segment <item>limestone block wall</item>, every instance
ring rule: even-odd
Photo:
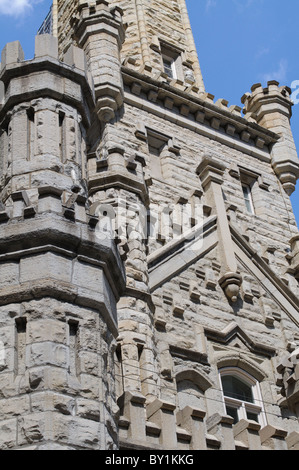
[[[103,2],[95,2],[105,4],[111,9],[119,6],[123,12],[123,20],[126,30],[126,36],[121,52],[122,62],[128,63],[134,70],[149,70],[153,77],[164,73],[162,54],[178,57],[177,66],[177,75],[175,79],[187,86],[193,85],[203,93],[204,85],[186,7],[184,0],[177,0],[173,2],[152,0],[148,2],[141,0],[110,0]],[[69,0],[58,0],[57,8],[58,36],[61,54],[65,52],[69,44],[77,41],[73,34],[72,23],[81,8],[87,6],[90,2],[83,1],[69,2]]]
[[[217,103],[197,119],[201,111],[190,98],[187,112],[178,97],[169,104],[168,90],[157,91],[153,101],[149,82],[129,78],[130,71],[123,69],[125,84],[125,114],[115,126],[125,154],[134,155],[136,160],[142,158],[144,175],[148,190],[148,215],[157,214],[159,206],[171,208],[171,230],[166,233],[160,220],[154,235],[148,234],[147,247],[148,283],[154,308],[153,348],[151,357],[145,363],[143,354],[152,348],[143,334],[146,320],[127,309],[123,327],[131,332],[131,345],[119,359],[125,371],[123,392],[118,401],[121,410],[120,427],[121,448],[126,448],[135,445],[154,448],[209,449],[223,448],[238,449],[268,449],[293,448],[292,440],[298,431],[298,422],[288,411],[276,382],[278,377],[276,370],[281,358],[298,343],[298,285],[291,267],[292,240],[297,231],[288,196],[282,187],[271,165],[270,151],[265,141],[276,137],[263,131],[258,137],[252,134],[254,128],[246,123],[246,133],[237,131],[240,121],[231,114],[235,122],[225,123],[224,114],[217,124],[211,113],[220,107]],[[229,222],[238,272],[243,278],[237,303],[230,303],[219,283],[223,257],[223,248],[217,239],[211,238],[210,247],[203,257],[200,245],[186,247],[184,253],[194,253],[188,258],[191,264],[181,263],[178,237],[180,233],[172,217],[177,205],[194,207],[195,197],[201,210],[195,220],[188,219],[188,229],[207,220],[212,228],[215,208],[197,170],[204,158],[217,161],[224,167],[217,183],[221,185],[225,209]],[[234,426],[225,413],[218,370],[229,366],[237,366],[256,376],[259,381],[264,402],[265,420],[262,425],[251,422],[240,422]],[[254,197],[255,214],[247,214],[242,189],[242,178],[254,177]],[[264,277],[266,273],[268,281],[276,284],[271,289]],[[120,304],[119,314],[121,319],[124,299]],[[283,303],[280,292],[289,297]]]
[[[281,149],[281,129],[290,137],[286,116],[274,115],[280,122],[274,128],[250,113],[241,116],[241,109],[204,92],[184,1],[128,1],[58,2],[58,39],[45,36],[37,39],[35,59],[25,62],[19,43],[8,44],[2,54],[0,109],[1,134],[0,285],[0,373],[3,441],[2,448],[136,449],[296,449],[298,445],[298,409],[296,355],[299,340],[298,233],[288,194],[275,168],[275,149]],[[236,425],[226,412],[219,372],[228,368],[243,370],[259,389],[259,421],[243,418]],[[179,55],[182,77],[172,80],[162,71],[163,51]],[[279,102],[290,103],[276,84],[268,84]],[[244,185],[250,190],[251,211],[245,201]],[[112,229],[117,213],[121,224]],[[294,148],[286,160],[295,161]],[[195,81],[185,76],[192,71]],[[126,35],[122,23],[127,22]]]
[[[95,105],[93,91],[89,84],[83,51],[70,47],[63,63],[58,60],[57,38],[46,35],[36,37],[35,58],[25,62],[19,42],[7,44],[2,54],[1,80],[4,85],[3,105],[1,109],[1,169],[0,338],[1,361],[0,366],[0,448],[4,450],[13,449],[49,450],[62,449],[113,449],[118,447],[117,410],[115,386],[115,359],[117,328],[116,304],[125,283],[123,267],[114,240],[99,240],[87,199],[87,171],[86,150],[88,134]]]

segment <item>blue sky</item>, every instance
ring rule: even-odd
[[[219,98],[224,98],[231,104],[241,105],[241,96],[251,89],[252,84],[261,83],[265,87],[268,80],[273,79],[291,87],[294,82],[299,80],[299,66],[298,51],[299,37],[297,21],[299,17],[299,0],[285,0],[282,4],[281,0],[186,0],[202,70],[206,90],[215,96],[215,101]],[[27,60],[34,56],[34,37],[36,32],[49,10],[52,0],[0,0],[0,51],[9,41],[20,40]],[[292,128],[296,146],[299,151],[299,103],[293,106]],[[296,218],[299,226],[299,181],[296,192],[291,198]]]
[[[299,9],[299,0],[293,0],[241,0],[186,0],[207,93],[215,94],[215,101],[220,98],[228,100],[230,105],[235,104],[241,106],[241,98],[245,92],[250,91],[253,84],[260,83],[265,87],[268,80],[277,80],[282,85],[287,85],[291,88],[296,80],[298,85],[292,90],[296,93],[299,83],[299,31],[298,27]],[[299,152],[299,104],[293,106],[292,129],[296,147]],[[291,199],[297,222],[299,227],[299,180],[296,190]]]

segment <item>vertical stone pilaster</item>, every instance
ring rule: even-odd
[[[261,444],[272,450],[287,450],[287,441],[285,440],[288,434],[287,432],[282,429],[268,425],[263,428],[260,430]]]
[[[260,424],[253,421],[248,421],[244,419],[235,424],[233,431],[235,439],[241,441],[244,446],[250,450],[261,450],[261,442],[259,432],[261,428]]]
[[[128,437],[134,441],[144,442],[146,439],[146,435],[145,431],[146,427],[145,418],[145,410],[144,405],[146,400],[143,395],[135,391],[133,392],[126,392],[118,399],[118,403],[120,410],[121,416],[125,417],[130,423],[128,433]]]
[[[176,426],[174,412],[175,406],[171,403],[157,399],[155,401],[147,405],[147,419],[152,422],[161,427],[160,442],[163,447],[169,450],[177,449],[177,443]]]
[[[223,416],[217,413],[213,415],[208,418],[206,423],[208,432],[216,437],[221,443],[221,450],[235,450],[235,443],[233,429],[233,419],[229,416]]]
[[[222,185],[225,168],[224,164],[209,157],[205,157],[200,164],[197,170],[208,201],[214,212],[217,216],[218,232],[219,237],[221,264],[221,271],[222,277],[218,280],[226,295],[232,302],[236,302],[237,300],[242,280],[241,276],[237,272],[237,263],[229,226],[221,185]]]

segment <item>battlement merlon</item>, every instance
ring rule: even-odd
[[[291,92],[290,88],[286,86],[279,86],[278,82],[273,80],[268,82],[267,87],[263,88],[259,83],[252,86],[251,93],[243,94],[242,101],[244,105],[244,114],[247,119],[253,119],[261,126],[275,133],[281,137],[278,142],[273,145],[271,155],[273,168],[287,194],[291,195],[295,189],[297,179],[299,178],[299,163],[298,156],[291,129],[290,122],[293,103],[290,96]]]
[[[58,49],[57,38],[49,34],[44,34],[35,36],[35,51],[34,58],[29,60],[24,60],[24,53],[20,43],[16,41],[9,43],[3,48],[1,56],[0,79],[0,101],[5,109],[2,112],[6,112],[10,105],[10,102],[17,103],[37,97],[42,93],[42,96],[46,96],[46,94],[75,103],[87,120],[86,125],[90,123],[90,113],[94,106],[93,84],[90,76],[87,71],[86,62],[84,51],[72,44],[64,54],[63,61],[58,60]],[[48,82],[41,79],[37,72],[41,74],[48,74],[49,79],[54,78]],[[73,88],[70,84],[66,89],[64,83],[61,83],[66,80],[73,83]],[[24,83],[23,77],[27,77],[26,83]],[[73,91],[78,90],[78,95]],[[81,98],[84,94],[84,100]],[[54,75],[57,79],[55,82]]]

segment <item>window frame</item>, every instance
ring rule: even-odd
[[[249,184],[245,182],[241,182],[244,200],[246,209],[249,214],[255,215],[255,210],[253,202],[252,191],[252,184]],[[247,204],[248,201],[248,206]]]
[[[160,44],[160,50],[161,60],[163,71],[167,75],[169,80],[179,80],[184,81],[183,64],[183,50],[180,49],[170,44],[163,41],[164,40],[159,40]],[[164,60],[170,63],[173,77],[169,76],[165,70],[164,64]]]
[[[254,413],[257,417],[257,421],[263,428],[267,424],[261,392],[259,383],[253,376],[241,369],[236,367],[225,367],[220,369],[219,370],[219,378],[220,386],[222,394],[223,404],[225,413],[227,414],[227,407],[235,408],[237,410],[238,422],[242,419],[248,420],[247,413]],[[244,400],[236,398],[225,396],[222,383],[222,376],[233,376],[247,385],[251,387],[254,403],[248,402]]]
[[[167,55],[168,54],[162,54],[163,68],[164,73],[172,80],[176,80],[177,78],[176,60],[172,57]],[[166,61],[169,62],[171,71],[171,75],[167,73],[165,63]]]

